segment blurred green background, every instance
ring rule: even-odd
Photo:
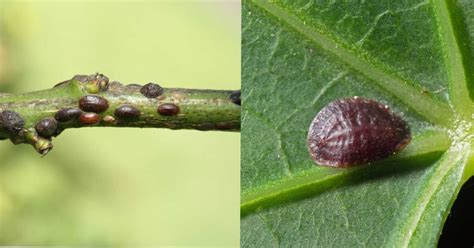
[[[0,245],[168,245],[239,246],[239,181],[240,133],[185,131],[158,129],[81,128],[66,131],[53,141],[55,148],[43,159],[28,145],[13,146],[9,141],[0,142]],[[156,82],[165,87],[240,89],[240,2],[171,1],[167,2],[21,2],[0,0],[0,91],[23,92],[48,88],[77,74],[105,73],[110,79],[126,83],[139,83]]]

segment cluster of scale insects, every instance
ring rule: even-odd
[[[60,127],[60,123],[67,123],[73,121],[77,121],[85,126],[95,125],[101,122],[100,114],[104,112],[109,108],[109,104],[108,100],[101,96],[93,94],[89,94],[80,98],[78,102],[78,107],[60,109],[55,113],[54,117],[47,117],[39,121],[35,124],[34,129],[41,138],[49,139],[60,134],[64,130]],[[9,110],[5,110],[0,113],[0,127],[10,134],[11,137],[23,139],[26,135],[25,122],[19,113]],[[114,116],[107,115],[102,118],[102,121],[107,124],[113,124],[117,122],[117,119],[123,121],[131,121],[138,120],[142,113],[137,107],[129,104],[125,104],[116,108],[114,112]],[[108,78],[101,74],[89,75],[91,76],[82,75],[78,75],[71,79],[83,83],[84,87],[87,91],[97,93],[101,91],[107,91],[109,86]],[[156,83],[149,83],[142,86],[137,84],[130,84],[129,87],[140,87],[140,93],[147,98],[153,99],[159,97],[164,93],[164,89]],[[157,113],[163,116],[177,116],[180,112],[180,107],[173,103],[163,103],[157,106]],[[240,91],[235,91],[230,96],[230,100],[235,104],[240,105]],[[204,123],[201,129],[212,129],[211,124]],[[61,86],[69,82],[69,80],[58,84],[55,87]],[[221,124],[214,124],[218,129]],[[222,129],[227,128],[222,123]]]
[[[356,97],[335,100],[322,108],[313,120],[309,128],[307,139],[308,150],[315,163],[323,166],[340,167],[344,168],[369,163],[386,158],[402,150],[411,141],[411,134],[409,126],[401,117],[390,111],[389,107],[373,100]]]

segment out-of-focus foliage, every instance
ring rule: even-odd
[[[0,244],[59,245],[91,244],[96,245],[239,245],[239,179],[240,135],[235,133],[187,131],[176,131],[159,129],[83,128],[75,130],[68,130],[55,140],[55,148],[48,156],[41,158],[27,146],[14,146],[8,141],[0,142]],[[76,74],[104,73],[112,79],[127,83],[146,83],[152,81],[167,87],[230,89],[240,89],[240,3],[130,3],[57,2],[23,3],[1,1],[0,9],[0,91],[22,92],[47,88]]]

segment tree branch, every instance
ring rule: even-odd
[[[90,76],[78,75],[71,79],[58,84],[51,89],[21,94],[10,94],[0,93],[0,139],[9,139],[15,144],[27,143],[32,145],[40,154],[45,155],[52,149],[51,137],[55,137],[68,128],[76,128],[90,126],[157,128],[233,131],[240,131],[240,91],[163,88],[156,84],[150,83],[143,86],[135,84],[123,85],[118,82],[109,82],[108,78],[100,74],[95,74]]]

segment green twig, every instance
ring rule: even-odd
[[[64,129],[91,126],[157,128],[232,131],[240,131],[240,91],[163,88],[156,84],[151,83],[144,86],[134,84],[128,85],[123,85],[118,82],[109,83],[108,78],[100,74],[87,76],[79,75],[70,80],[61,83],[50,89],[35,92],[20,94],[0,94],[0,139],[10,139],[14,144],[27,143],[32,145],[39,153],[46,155],[52,148],[51,138],[60,134]]]

